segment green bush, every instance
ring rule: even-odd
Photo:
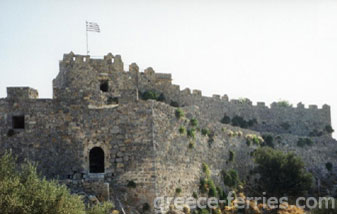
[[[221,119],[221,123],[225,124],[229,124],[231,122],[231,118],[225,114],[223,118]]]
[[[230,162],[234,161],[235,155],[235,153],[233,151],[229,150],[229,162]]]
[[[239,177],[239,176],[236,170],[232,169],[228,171],[223,171],[222,173],[224,185],[225,185],[231,188],[237,188],[240,183],[241,183]]]
[[[178,119],[179,119],[183,117],[184,117],[184,113],[182,109],[178,108],[177,110],[176,108],[175,115]]]
[[[254,159],[257,165],[254,171],[260,174],[260,178],[257,180],[257,184],[261,187],[259,191],[263,191],[269,193],[267,194],[274,197],[281,196],[291,196],[295,197],[303,194],[311,188],[312,182],[312,175],[306,171],[303,161],[293,153],[284,153],[280,151],[273,149],[269,147],[262,147],[254,152]]]
[[[146,91],[141,94],[141,98],[144,100],[150,100],[148,99],[157,100],[159,98],[160,94],[157,92],[152,90],[148,90]]]
[[[326,164],[326,168],[328,171],[332,171],[333,166],[331,162],[327,162]]]
[[[60,185],[55,181],[48,181],[44,178],[39,178],[36,171],[36,167],[26,161],[24,164],[19,165],[15,164],[16,160],[10,153],[5,153],[0,159],[0,209],[2,214],[18,213],[23,214],[37,214],[44,213],[63,214],[67,213],[72,214],[85,213],[85,207],[79,196],[70,194],[69,190],[64,185]]]
[[[282,100],[284,101],[280,101],[276,103],[278,105],[276,106],[285,107],[292,107],[292,104],[289,103],[289,101]]]
[[[172,107],[179,107],[179,103],[175,101],[171,101],[170,104]]]
[[[196,134],[196,129],[192,128],[193,129],[188,129],[187,132],[187,136],[194,139]]]
[[[192,141],[190,142],[189,143],[188,148],[191,149],[193,149],[195,147],[195,143]]]
[[[205,174],[207,178],[210,178],[211,172],[208,165],[206,163],[202,163],[202,170]]]
[[[175,192],[177,193],[175,194],[179,194],[183,191],[182,190],[179,186],[178,188],[176,188]]]
[[[299,138],[297,142],[297,146],[302,147],[306,146],[310,146],[314,144],[315,143],[311,140],[313,139],[307,138]]]
[[[25,162],[20,165],[16,164],[16,158],[13,157],[11,153],[5,153],[0,159],[0,208],[1,214],[39,214],[43,213],[54,214],[105,214],[110,213],[113,207],[112,203],[108,202],[91,206],[86,209],[84,204],[82,201],[80,196],[76,195],[72,195],[65,185],[61,185],[54,181],[48,181],[44,178],[39,177],[36,171],[36,167],[29,162]]]
[[[210,197],[217,197],[217,190],[215,185],[213,181],[214,180],[208,179],[208,190],[209,188],[208,195]]]
[[[273,144],[274,139],[272,135],[263,135],[262,137],[264,141],[264,144],[262,145],[267,146],[274,148],[274,142]]]
[[[309,136],[314,137],[319,137],[323,135],[323,132],[321,131],[317,131],[319,130],[315,129],[309,133]]]
[[[325,131],[330,134],[334,132],[334,130],[330,125],[326,125],[328,126],[325,126]]]
[[[205,136],[209,136],[210,134],[210,130],[206,128],[204,128],[201,130],[201,134]]]
[[[194,118],[193,118],[190,120],[190,124],[195,127],[198,126],[198,120]]]
[[[180,126],[179,131],[180,134],[185,134],[186,132],[186,128],[184,126]]]
[[[243,128],[247,128],[248,126],[248,122],[241,117],[239,116],[234,116],[231,121],[231,123],[233,126],[237,126]]]
[[[133,180],[129,181],[128,180],[127,187],[132,188],[136,188],[137,185],[136,184]]]

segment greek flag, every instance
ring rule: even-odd
[[[97,23],[91,22],[86,22],[86,31],[97,32],[99,33],[100,31],[99,25]]]

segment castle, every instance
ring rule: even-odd
[[[250,100],[229,100],[227,95],[222,96],[204,97],[200,90],[180,89],[179,85],[174,85],[170,74],[157,73],[150,67],[141,72],[135,63],[131,64],[126,72],[120,55],[107,54],[103,59],[94,59],[87,55],[76,55],[72,52],[65,55],[59,64],[60,70],[58,75],[53,81],[53,99],[39,99],[37,90],[27,87],[7,87],[7,98],[0,99],[0,151],[11,150],[18,156],[19,160],[28,159],[37,162],[39,171],[48,178],[56,178],[60,180],[100,181],[109,189],[126,185],[130,181],[136,183],[137,202],[140,206],[145,203],[152,205],[153,198],[162,195],[174,195],[175,189],[179,187],[184,194],[190,194],[198,184],[201,162],[207,162],[216,174],[225,168],[237,168],[241,177],[247,177],[254,163],[250,160],[249,153],[254,150],[254,146],[247,147],[244,135],[266,133],[282,138],[279,148],[287,151],[292,150],[301,155],[307,164],[308,169],[320,176],[326,173],[324,166],[326,161],[336,162],[334,147],[336,142],[331,137],[331,133],[324,133],[325,128],[331,125],[330,106],[324,105],[321,109],[312,104],[307,108],[301,103],[294,107],[274,103],[269,107],[262,102],[253,105]],[[189,127],[192,117],[198,120],[198,130],[206,128],[212,132],[212,140],[198,132],[193,139],[179,133],[179,127]],[[243,128],[221,123],[224,116],[231,118],[237,117],[253,123]],[[319,143],[310,148],[297,148],[295,144],[298,138],[312,136]],[[160,101],[141,99],[145,92],[157,93]],[[228,150],[236,152],[237,162],[228,163]],[[178,119],[175,114],[178,105],[185,113],[184,119]],[[228,135],[228,131],[239,133],[235,137]]]

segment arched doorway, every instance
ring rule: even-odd
[[[90,173],[104,173],[104,151],[99,147],[95,147],[91,149],[89,155],[89,169]]]

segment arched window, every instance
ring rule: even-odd
[[[95,147],[91,149],[89,155],[89,168],[90,173],[104,173],[104,151],[99,147]]]

